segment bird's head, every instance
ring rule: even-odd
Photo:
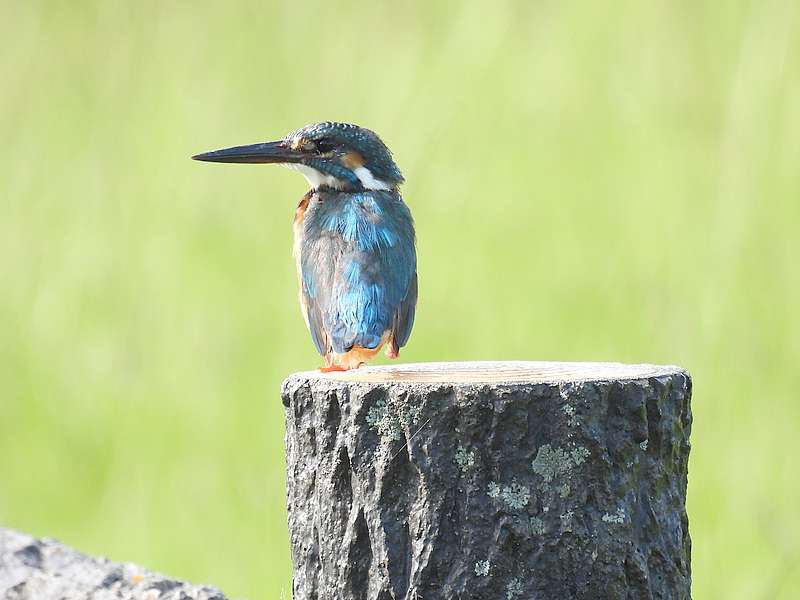
[[[341,190],[362,190],[366,189],[395,190],[403,181],[402,174],[393,160],[390,150],[374,132],[356,125],[333,122],[324,122],[306,126],[291,133],[277,141],[227,148],[196,155],[191,158],[203,161],[234,163],[269,163],[280,164],[301,172],[314,189],[325,187]]]

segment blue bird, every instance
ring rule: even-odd
[[[300,171],[312,187],[298,203],[294,219],[294,255],[297,266],[301,309],[315,346],[326,362],[321,371],[347,370],[361,366],[386,344],[386,356],[395,359],[409,338],[414,321],[417,293],[415,235],[412,217],[398,190],[404,179],[388,148],[374,132],[352,124],[323,122],[298,129],[277,141],[228,148],[192,156],[196,160],[231,163],[275,163]]]

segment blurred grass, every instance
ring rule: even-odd
[[[282,409],[277,394],[283,375],[319,364],[297,308],[289,222],[305,184],[296,174],[274,168],[208,166],[187,160],[195,151],[274,138],[308,122],[327,119],[354,121],[377,130],[394,151],[408,181],[404,192],[418,223],[421,296],[415,333],[403,357],[406,361],[504,358],[647,361],[685,365],[695,377],[693,449],[688,490],[696,598],[789,599],[800,584],[800,518],[797,513],[800,406],[800,275],[800,5],[794,2],[424,3],[17,2],[0,0],[0,275],[0,523],[194,580],[213,582],[234,597],[255,600],[290,596],[290,567],[285,524]]]

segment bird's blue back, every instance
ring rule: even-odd
[[[320,190],[311,196],[300,230],[299,261],[303,293],[310,330],[318,351],[324,355],[331,351],[342,354],[355,346],[377,348],[386,332],[391,333],[397,349],[407,342],[413,323],[416,301],[416,259],[413,223],[409,210],[396,191],[370,190],[351,192]]]

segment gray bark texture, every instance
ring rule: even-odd
[[[685,507],[691,419],[689,374],[678,367],[605,363],[514,363],[442,363],[364,368],[343,374],[298,373],[284,381],[282,396],[285,408],[288,509],[292,553],[294,600],[449,600],[690,599],[690,535]]]
[[[214,588],[183,583],[146,570],[131,563],[115,563],[103,558],[88,557],[54,540],[48,539],[39,539],[7,529],[0,528],[0,597],[4,600],[226,600],[224,595]]]

